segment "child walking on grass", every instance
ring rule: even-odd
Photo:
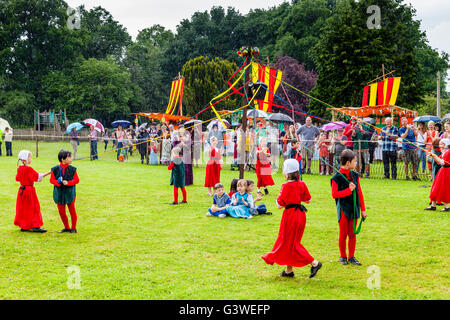
[[[180,188],[182,192],[183,197],[183,201],[180,203],[187,203],[187,195],[185,187],[185,168],[184,163],[180,154],[181,152],[181,147],[176,147],[172,149],[171,156],[171,162],[169,166],[168,165],[168,170],[172,170],[170,182],[170,185],[173,185],[174,199],[173,203],[170,205],[178,205],[178,188]]]
[[[342,152],[340,157],[341,167],[339,171],[331,178],[332,196],[335,199],[337,208],[337,217],[339,225],[339,245],[340,255],[339,262],[344,265],[351,264],[360,266],[361,264],[354,256],[356,244],[356,235],[353,227],[357,225],[357,219],[360,219],[360,213],[365,220],[366,216],[364,200],[359,180],[359,175],[354,170],[357,165],[356,155],[352,150],[347,149]],[[348,239],[348,246],[349,258],[347,261],[346,247],[347,237]],[[353,193],[356,188],[356,200],[354,202]]]
[[[207,213],[206,216],[215,216],[221,218],[225,218],[227,214],[227,210],[226,210],[231,203],[231,201],[230,197],[226,194],[224,190],[224,186],[220,183],[217,183],[214,187],[214,191],[215,193],[213,197],[213,203],[212,207],[209,208]]]
[[[287,183],[283,184],[276,202],[278,208],[284,208],[283,215],[281,221],[278,237],[271,252],[262,256],[262,259],[268,264],[272,265],[276,263],[280,265],[286,265],[286,270],[281,273],[279,277],[294,277],[293,267],[302,267],[311,264],[310,274],[310,278],[314,277],[322,266],[321,262],[314,259],[303,246],[301,243],[306,223],[306,208],[301,204],[302,202],[309,203],[311,199],[310,194],[306,185],[303,181],[300,181],[299,162],[293,159],[289,159],[284,162],[283,169],[283,173]]]
[[[16,181],[20,182],[20,186],[16,203],[16,214],[14,222],[14,225],[19,226],[23,232],[32,232],[43,233],[47,231],[47,230],[41,228],[43,224],[39,201],[34,186],[34,182],[41,182],[44,177],[50,174],[50,171],[44,174],[36,172],[32,167],[30,167],[32,160],[32,153],[26,149],[19,152],[18,158],[18,166],[16,178]]]
[[[57,205],[58,211],[65,228],[58,233],[77,233],[76,225],[77,223],[77,216],[75,207],[76,189],[76,184],[80,183],[77,173],[77,169],[71,165],[72,161],[72,155],[70,151],[66,150],[61,150],[58,155],[59,164],[51,169],[51,174],[50,183],[54,184],[53,197],[54,201]],[[68,206],[71,219],[72,227],[69,226],[68,219],[66,213],[66,205]]]

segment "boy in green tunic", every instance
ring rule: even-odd
[[[181,152],[181,147],[176,147],[172,149],[171,156],[171,162],[169,166],[168,165],[168,170],[172,170],[170,184],[174,186],[174,202],[170,205],[178,205],[178,188],[182,188],[181,189],[183,196],[183,201],[180,203],[187,203],[187,197],[185,187],[185,168],[184,163],[180,154]]]
[[[61,233],[76,233],[77,214],[75,208],[76,186],[74,186],[80,182],[75,167],[71,166],[72,160],[72,155],[70,151],[65,150],[61,150],[58,155],[59,164],[51,169],[51,174],[50,183],[54,184],[53,197],[54,201],[57,205],[60,216],[65,228],[59,232]],[[65,209],[66,205],[68,206],[72,224],[72,227],[69,226],[68,220]]]

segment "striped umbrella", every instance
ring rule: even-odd
[[[87,119],[83,121],[84,124],[91,127],[91,126],[94,127],[95,130],[101,133],[104,133],[105,131],[105,130],[102,124],[98,121],[94,119]]]

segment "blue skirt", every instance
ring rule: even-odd
[[[229,215],[234,218],[247,218],[252,216],[249,211],[249,208],[246,206],[242,205],[238,205],[236,206],[230,206],[226,209]]]

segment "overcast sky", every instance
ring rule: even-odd
[[[177,0],[66,0],[66,1],[69,5],[74,8],[82,4],[88,9],[98,6],[102,6],[112,14],[114,18],[122,24],[135,39],[139,31],[155,24],[159,24],[173,31],[176,31],[176,26],[183,18],[190,18],[195,11],[202,11],[209,10],[212,6],[216,6],[220,5],[224,7],[233,6],[243,14],[246,14],[252,8],[262,8],[266,9],[284,2],[283,0]],[[445,52],[450,53],[450,0],[405,0],[405,3],[411,3],[417,10],[417,19],[421,20],[422,29],[426,31],[431,46]],[[446,89],[450,92],[450,80]]]

